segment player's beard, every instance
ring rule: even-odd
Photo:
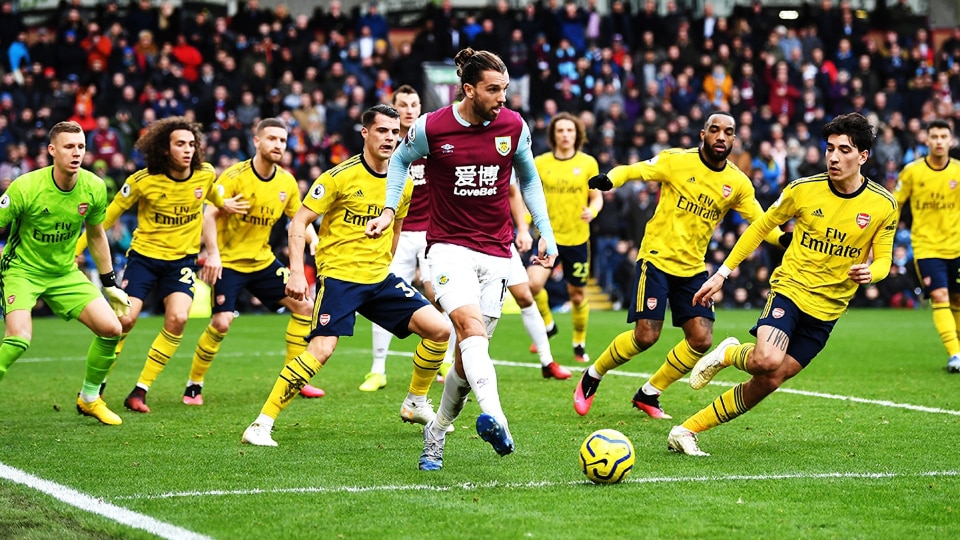
[[[721,163],[727,159],[732,150],[732,147],[728,146],[726,148],[722,153],[718,153],[714,150],[712,145],[703,144],[703,148],[706,155],[708,159],[712,161],[717,163]]]
[[[484,108],[478,101],[474,100],[473,105],[473,111],[475,115],[485,121],[491,122],[497,119],[497,115],[493,113],[490,109]]]

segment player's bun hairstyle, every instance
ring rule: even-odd
[[[49,133],[49,140],[51,143],[62,133],[83,133],[82,127],[77,122],[69,121],[61,121],[52,127]]]
[[[574,147],[575,151],[579,151],[587,141],[586,132],[584,125],[577,116],[567,112],[559,112],[552,117],[549,123],[547,132],[548,136],[547,142],[551,150],[556,150],[556,139],[554,130],[557,123],[563,120],[569,121],[574,124],[576,132]]]
[[[862,115],[856,112],[852,112],[838,116],[825,125],[822,131],[822,137],[825,141],[832,135],[847,135],[858,151],[870,151],[873,145],[875,136],[874,126]]]
[[[144,154],[147,169],[150,174],[166,174],[169,170],[170,160],[169,151],[171,134],[178,130],[185,130],[193,133],[196,143],[196,148],[190,166],[191,170],[195,171],[201,168],[204,160],[203,137],[201,125],[181,116],[163,118],[151,124],[135,143],[135,147]]]
[[[500,73],[507,73],[507,69],[506,64],[495,54],[485,50],[476,51],[469,47],[459,51],[455,56],[454,61],[457,66],[457,75],[460,79],[461,83],[459,91],[460,95],[466,95],[463,91],[463,85],[468,84],[475,86],[482,79],[484,71],[496,71]]]
[[[282,129],[287,132],[287,127],[286,123],[282,120],[278,118],[266,118],[258,122],[254,133],[258,135],[262,133],[264,129],[273,127]]]
[[[396,109],[389,105],[383,104],[378,104],[366,110],[362,115],[361,118],[362,127],[369,128],[373,123],[378,114],[386,116],[395,119],[400,117],[399,113]]]

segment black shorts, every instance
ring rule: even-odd
[[[632,323],[642,319],[664,321],[668,301],[672,314],[672,325],[678,328],[692,318],[699,317],[715,321],[714,307],[706,307],[693,303],[694,295],[708,278],[707,271],[688,277],[683,277],[667,274],[649,262],[641,259],[637,261],[635,270],[636,278],[632,289],[630,310],[628,312],[628,322]]]

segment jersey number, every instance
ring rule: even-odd
[[[281,278],[283,283],[286,284],[288,281],[290,274],[289,268],[285,267],[281,267],[276,271],[276,275]]]
[[[405,297],[410,298],[414,297],[418,292],[412,288],[404,282],[402,280],[394,286],[399,289],[403,292]]]
[[[587,280],[589,275],[589,267],[587,263],[580,262],[576,262],[572,265],[573,267],[572,275],[577,278],[583,280]]]

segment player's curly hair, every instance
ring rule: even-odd
[[[863,115],[853,112],[837,116],[823,127],[822,132],[822,136],[825,142],[832,135],[847,135],[851,143],[856,147],[859,152],[867,151],[871,151],[875,137],[874,127]]]
[[[586,131],[584,126],[580,119],[572,114],[564,111],[556,114],[551,118],[547,131],[547,143],[551,150],[556,151],[556,140],[555,127],[558,122],[562,120],[571,121],[574,125],[576,133],[574,144],[575,151],[580,151],[582,147],[587,141]]]
[[[500,73],[507,73],[507,66],[500,57],[493,53],[488,51],[482,50],[477,51],[469,47],[459,51],[455,56],[454,61],[457,66],[457,75],[460,79],[461,84],[459,90],[460,96],[465,95],[463,88],[464,84],[469,84],[475,86],[482,80],[484,71],[496,71]]]
[[[192,132],[196,141],[196,149],[191,161],[190,167],[192,171],[200,170],[204,159],[203,136],[201,125],[181,116],[163,118],[151,124],[135,143],[135,147],[144,154],[147,169],[150,174],[163,174],[168,172],[170,168],[170,137],[173,132],[179,130],[184,130]]]

